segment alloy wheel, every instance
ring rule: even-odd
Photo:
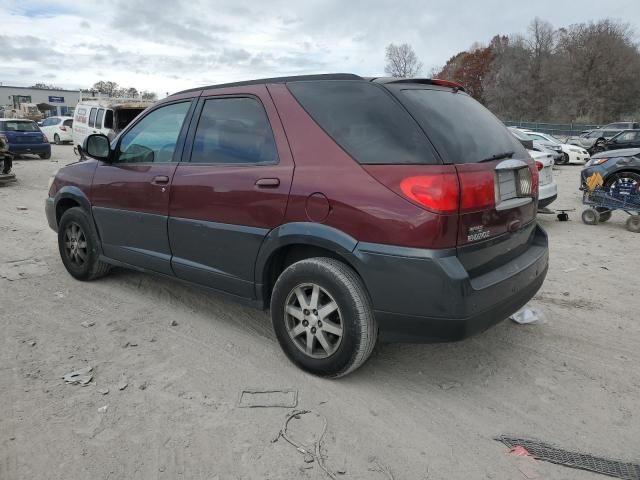
[[[297,286],[290,292],[285,303],[285,320],[287,332],[297,348],[308,356],[317,359],[321,359],[329,357],[335,353],[341,343],[343,336],[344,323],[337,303],[328,291],[316,284],[309,283]]]
[[[75,266],[83,266],[87,260],[88,255],[87,242],[85,234],[79,224],[75,222],[70,222],[67,226],[64,233],[64,246],[67,257]]]

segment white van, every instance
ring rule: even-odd
[[[117,98],[82,99],[75,108],[73,126],[73,137],[74,151],[82,157],[82,146],[86,137],[92,134],[105,134],[111,141],[122,130],[139,114],[155,102],[150,100]]]

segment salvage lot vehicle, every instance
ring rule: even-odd
[[[49,159],[51,155],[51,147],[47,138],[34,121],[23,119],[0,119],[0,133],[8,147],[9,152],[14,156],[29,154],[37,155],[41,158],[45,159]]]
[[[40,128],[50,141],[58,145],[64,142],[72,142],[73,138],[72,131],[73,119],[72,117],[58,116],[53,116],[43,120],[40,125]]]
[[[556,183],[553,178],[553,171],[554,159],[550,154],[536,151],[529,151],[530,155],[533,159],[539,172],[539,183],[538,206],[540,208],[545,208],[557,199],[558,192]]]
[[[155,102],[148,100],[117,98],[98,98],[81,100],[74,110],[73,141],[75,147],[80,154],[84,141],[89,135],[99,133],[105,135],[111,140],[121,131],[138,115]]]
[[[627,149],[630,148],[640,148],[640,129],[634,130],[627,130],[623,131],[605,142],[604,146],[605,150]]]
[[[603,180],[603,186],[606,192],[612,194],[636,194],[640,192],[640,148],[635,148],[601,152],[593,156],[585,166],[581,172],[581,179],[583,187],[586,187],[586,181],[591,175],[599,173]]]
[[[582,164],[586,163],[590,158],[589,153],[583,148],[574,145],[563,143],[552,135],[526,130],[524,132],[530,137],[535,140],[536,139],[548,142],[548,144],[559,147],[562,154],[562,160],[555,163],[565,164],[569,164],[573,163]]]
[[[622,131],[621,129],[612,129],[608,130],[600,129],[586,132],[577,137],[569,137],[566,141],[566,143],[581,147],[587,150],[592,155],[605,149],[604,145],[608,139],[613,137]]]
[[[550,142],[544,139],[535,138],[525,131],[514,127],[508,127],[512,134],[522,142],[522,140],[529,140],[532,142],[532,146],[527,149],[551,155],[554,163],[561,163],[563,156],[561,147]]]
[[[452,82],[424,79],[365,79],[349,73],[261,80],[199,88],[174,94],[145,111],[112,142],[104,135],[89,135],[83,148],[92,159],[61,168],[52,182],[45,208],[50,227],[58,232],[59,253],[68,272],[79,280],[91,280],[106,274],[114,264],[176,278],[242,298],[270,310],[275,333],[286,355],[301,368],[318,375],[338,377],[357,369],[369,357],[378,336],[389,341],[410,342],[457,340],[483,330],[513,314],[540,289],[548,268],[547,236],[536,221],[539,170],[524,148],[490,112]]]

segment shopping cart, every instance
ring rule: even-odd
[[[582,219],[585,224],[594,225],[609,220],[613,211],[620,210],[625,212],[630,215],[626,222],[626,227],[630,232],[640,233],[640,192],[637,188],[624,190],[620,189],[612,189],[606,190],[601,186],[597,186],[591,190],[586,186],[582,188],[583,192],[583,204],[591,207],[586,209],[582,213]]]

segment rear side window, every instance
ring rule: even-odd
[[[526,150],[491,112],[467,94],[462,92],[455,93],[450,89],[408,88],[390,85],[392,90],[417,120],[429,137],[445,162],[455,164],[480,162],[493,156],[502,156],[511,152],[514,158],[527,158]]]
[[[63,125],[67,127],[72,127],[73,123],[73,121],[72,119],[68,119],[64,121]]]
[[[61,123],[62,120],[59,118],[51,118],[50,121],[49,125],[56,125],[60,123]]]
[[[112,129],[113,129],[113,111],[111,110],[106,110],[104,121],[103,128]]]
[[[93,127],[95,126],[96,110],[97,110],[96,108],[92,108],[90,111],[88,126]]]
[[[105,110],[103,109],[99,109],[97,113],[95,124],[95,128],[100,129],[102,128],[102,124],[105,112]]]
[[[198,163],[233,164],[261,164],[276,163],[278,159],[275,142],[269,122],[263,107],[255,98],[242,97],[244,98],[223,98],[206,100],[196,130],[191,158],[191,162]]]
[[[390,94],[378,85],[360,81],[313,81],[287,83],[288,88],[302,106],[324,131],[353,158],[361,164],[431,164],[438,163],[431,145],[419,127],[403,107],[396,102]]]

